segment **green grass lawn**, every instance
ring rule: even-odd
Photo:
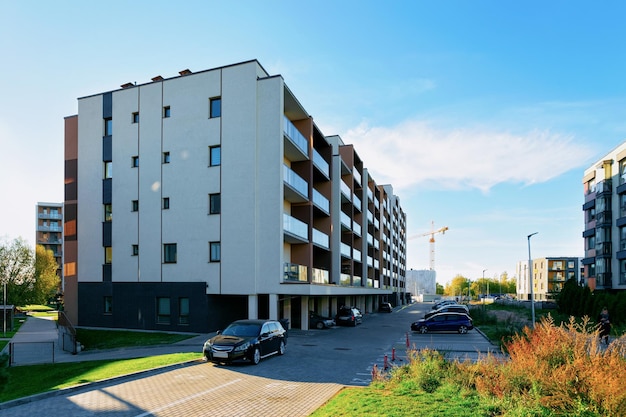
[[[118,330],[106,330],[84,329],[78,328],[76,338],[84,346],[85,350],[100,349],[109,349],[126,347],[149,346],[175,343],[189,338],[195,335],[157,332],[142,332]]]

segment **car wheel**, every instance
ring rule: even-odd
[[[286,349],[286,345],[285,345],[284,341],[281,340],[278,351],[279,355],[284,355]]]
[[[319,329],[323,329],[324,327],[324,326],[323,322],[317,322],[316,324],[316,328]]]
[[[418,330],[420,334],[421,333],[424,334],[428,332],[428,330],[427,326],[420,326]]]
[[[355,320],[353,321],[352,322],[352,326],[355,327],[357,326],[357,321]]]
[[[258,365],[261,359],[261,356],[260,351],[258,347],[257,346],[254,350],[252,357],[252,362],[254,365]]]
[[[468,331],[467,326],[463,325],[461,325],[458,330],[458,332],[462,334],[466,334]]]

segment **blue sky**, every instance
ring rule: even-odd
[[[436,235],[436,280],[444,285],[459,273],[471,279],[507,272],[513,276],[517,262],[528,258],[527,234],[540,232],[532,238],[532,256],[583,256],[582,178],[584,170],[626,139],[626,2],[541,1],[508,2],[496,1],[337,1],[190,1],[174,3],[156,0],[95,2],[63,1],[0,2],[0,90],[3,98],[0,102],[0,238],[12,239],[21,235],[34,245],[35,203],[63,200],[63,117],[77,113],[77,97],[115,89],[127,82],[145,83],[158,74],[169,78],[186,68],[197,71],[257,58],[270,74],[280,74],[325,135],[339,134],[346,143],[352,143],[378,184],[391,183],[408,217],[408,235],[429,232],[432,220],[436,227],[450,227],[446,235]],[[429,262],[428,237],[419,237],[408,241],[408,268],[427,269]]]

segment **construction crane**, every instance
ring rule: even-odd
[[[407,240],[415,239],[416,238],[430,235],[430,263],[429,267],[431,271],[435,269],[435,234],[439,233],[444,234],[449,228],[446,226],[440,228],[436,230],[434,226],[434,221],[431,221],[431,231],[426,233],[409,236]]]

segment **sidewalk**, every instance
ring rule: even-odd
[[[11,366],[28,365],[34,364],[102,360],[127,359],[177,353],[197,352],[200,359],[203,344],[211,335],[198,335],[182,341],[167,345],[100,350],[83,351],[76,354],[64,351],[60,343],[56,321],[52,319],[29,316],[1,353],[9,353],[9,345],[14,344]]]

